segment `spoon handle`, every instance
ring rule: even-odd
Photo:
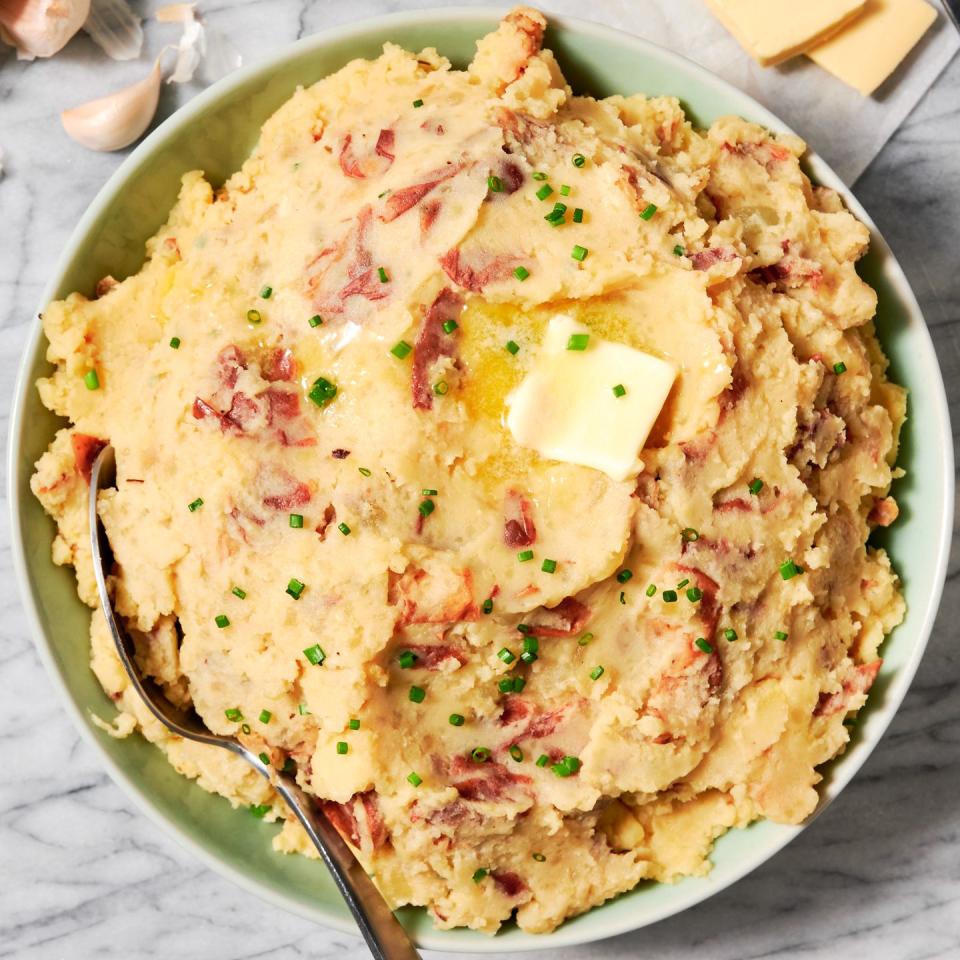
[[[339,890],[354,917],[363,937],[376,960],[419,960],[420,956],[405,931],[364,869],[330,822],[288,774],[277,773],[274,785],[301,823],[330,871]]]

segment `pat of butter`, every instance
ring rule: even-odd
[[[816,63],[865,96],[869,96],[897,67],[936,19],[936,10],[923,0],[869,0],[862,16],[825,42],[808,51],[807,55]]]
[[[764,66],[777,64],[824,40],[859,14],[866,5],[866,0],[707,0],[715,15],[751,56]]]
[[[551,459],[600,469],[618,482],[638,473],[642,466],[638,456],[666,400],[677,373],[672,364],[624,344],[603,340],[591,334],[585,350],[567,349],[572,334],[589,334],[589,329],[561,314],[551,319],[531,369],[519,386],[507,397],[508,410],[506,422],[517,443]],[[619,397],[613,390],[620,385],[626,391]]]

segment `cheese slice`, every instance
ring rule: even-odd
[[[777,64],[821,42],[855,18],[865,7],[867,0],[707,0],[708,4],[722,23],[754,59],[764,66]]]
[[[807,52],[810,59],[867,97],[889,77],[936,19],[936,10],[924,0],[869,0],[864,13],[840,32]]]
[[[551,319],[529,373],[507,399],[508,410],[506,423],[518,444],[537,451],[542,457],[599,469],[618,482],[636,474],[642,469],[640,452],[666,400],[677,373],[672,364],[629,346],[598,338],[590,333],[588,328],[561,314]],[[584,350],[567,349],[573,335],[589,335]]]

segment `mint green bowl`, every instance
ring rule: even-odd
[[[109,771],[146,813],[214,869],[279,906],[345,932],[356,929],[323,867],[314,861],[272,853],[270,840],[277,827],[261,823],[176,774],[159,751],[138,737],[116,741],[91,724],[90,712],[109,718],[115,710],[88,668],[88,611],[77,599],[72,571],[54,566],[49,556],[54,527],[28,489],[32,468],[61,423],[40,404],[33,382],[47,371],[45,340],[37,322],[24,353],[12,411],[8,471],[15,565],[22,596],[42,657],[78,727],[101,754]],[[476,39],[494,27],[503,9],[448,8],[387,16],[331,30],[306,39],[210,88],[165,122],[130,155],[97,196],[70,239],[39,307],[74,290],[91,293],[100,276],[125,277],[141,267],[144,241],[161,225],[176,197],[181,173],[198,167],[218,183],[240,166],[256,142],[259,126],[296,88],[324,77],[355,57],[375,57],[386,40],[414,49],[433,45],[460,67],[470,61]],[[863,261],[863,274],[880,293],[878,327],[896,380],[910,388],[910,413],[900,459],[908,474],[896,487],[902,517],[882,538],[904,580],[909,614],[883,648],[885,663],[850,750],[827,768],[820,809],[833,799],[869,756],[907,691],[930,633],[944,581],[953,510],[953,459],[950,427],[942,379],[925,323],[900,267],[862,208],[823,162],[811,155],[807,167],[813,179],[840,190],[853,212],[873,229],[872,253]],[[401,917],[422,947],[479,952],[517,951],[580,944],[638,928],[698,903],[757,867],[803,829],[764,822],[725,835],[716,845],[712,874],[673,885],[645,885],[569,922],[550,935],[535,937],[510,927],[493,939],[468,931],[435,932],[424,911],[404,908]],[[584,21],[557,18],[547,38],[576,92],[677,95],[701,126],[728,112],[738,114],[779,131],[788,128],[753,100],[687,60],[637,38]]]

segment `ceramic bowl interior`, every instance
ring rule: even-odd
[[[91,724],[90,713],[110,718],[114,711],[88,667],[88,611],[77,599],[72,571],[52,565],[50,550],[54,527],[28,489],[32,467],[62,423],[41,405],[32,382],[49,370],[38,322],[23,357],[10,431],[9,472],[13,548],[22,595],[42,655],[76,722],[103,757],[108,768],[145,811],[211,866],[278,905],[332,927],[353,931],[353,924],[324,869],[314,861],[272,853],[269,839],[278,827],[262,823],[177,775],[157,750],[138,737],[115,741]],[[200,167],[217,184],[240,166],[256,142],[259,126],[299,86],[321,79],[355,57],[375,57],[387,39],[414,50],[433,45],[460,67],[470,61],[476,39],[493,28],[503,10],[449,8],[383,17],[313,36],[205,91],[149,135],[106,184],[74,232],[45,291],[42,304],[76,290],[90,294],[97,280],[108,273],[121,278],[137,270],[144,259],[144,241],[161,225],[175,199],[181,174]],[[880,291],[879,333],[892,362],[892,377],[910,388],[910,417],[904,433],[901,460],[908,473],[895,487],[902,518],[881,537],[902,577],[910,612],[883,648],[885,663],[849,750],[826,769],[822,803],[832,799],[866,759],[904,695],[928,637],[943,581],[952,513],[953,451],[942,381],[923,318],[898,265],[874,229],[874,243],[861,272]],[[510,926],[494,939],[467,931],[436,932],[422,910],[404,909],[400,915],[423,947],[495,953],[576,944],[634,929],[683,909],[716,892],[767,859],[802,829],[763,822],[726,834],[716,845],[712,875],[671,886],[647,884],[571,921],[549,936],[532,937]],[[638,93],[677,95],[699,126],[734,112],[778,130],[786,127],[754,101],[692,63],[647,42],[584,21],[554,20],[547,37],[575,91],[599,95]],[[833,173],[813,155],[807,167],[816,181],[843,189]],[[847,202],[863,220],[865,213],[846,191]]]

